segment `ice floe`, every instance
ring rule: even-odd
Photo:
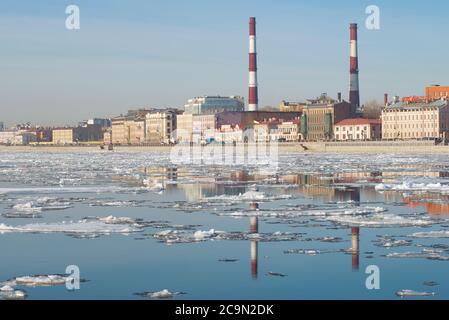
[[[444,256],[441,251],[431,250],[426,250],[426,249],[419,252],[412,252],[390,253],[384,256],[387,258],[400,258],[413,259],[418,258],[431,260],[440,261],[449,261],[449,256]]]
[[[181,295],[185,295],[188,293],[182,292],[172,292],[166,289],[156,292],[149,292],[137,293],[136,295],[142,296],[147,298],[156,299],[170,299],[175,297],[176,296]]]
[[[441,231],[437,231],[421,232],[414,233],[410,235],[409,236],[409,237],[418,238],[449,238],[449,230],[445,230]]]
[[[386,191],[417,192],[422,191],[434,193],[445,193],[443,194],[449,193],[449,185],[445,185],[440,183],[420,183],[404,182],[401,184],[384,184],[382,183],[375,186],[375,190],[381,192]]]
[[[22,300],[26,298],[26,294],[24,291],[15,289],[9,285],[5,285],[0,287],[0,300]]]
[[[396,295],[400,297],[425,297],[434,296],[437,294],[433,292],[421,292],[405,289],[407,290],[401,290],[396,292]]]
[[[98,235],[121,234],[128,234],[140,231],[142,229],[128,223],[111,223],[111,221],[104,222],[102,221],[91,221],[84,219],[85,220],[73,221],[67,221],[56,223],[42,223],[30,224],[19,226],[12,226],[4,224],[0,224],[0,234],[11,233],[59,233],[89,235]]]
[[[375,228],[412,227],[420,227],[433,225],[435,222],[425,216],[420,217],[420,218],[408,216],[402,216],[391,214],[371,214],[373,215],[361,216],[333,216],[325,218],[325,220],[342,225]]]

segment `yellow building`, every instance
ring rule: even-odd
[[[192,142],[193,138],[193,115],[184,113],[185,114],[179,115],[177,117],[177,131],[176,138],[179,143],[188,143]]]
[[[307,103],[296,102],[292,102],[282,101],[279,106],[280,113],[281,112],[302,112],[306,104]]]
[[[436,100],[431,102],[425,101],[411,103],[409,102],[399,102],[382,109],[382,135],[384,140],[393,140],[400,139],[404,140],[423,139],[429,138],[432,139],[447,139],[449,128],[449,106],[448,102],[444,100]]]
[[[145,120],[145,124],[146,142],[153,144],[168,144],[175,140],[173,134],[176,129],[176,121],[177,115],[175,110],[168,109],[152,112],[147,114]]]
[[[145,142],[145,118],[123,117],[118,117],[113,119],[112,120],[112,144],[122,144],[124,145],[129,144],[141,144]]]
[[[60,128],[58,129],[53,129],[52,134],[52,140],[53,144],[61,145],[74,143],[74,133],[73,128]]]

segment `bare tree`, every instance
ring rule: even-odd
[[[381,115],[382,105],[376,100],[371,100],[365,104],[363,110],[363,114],[364,118],[371,119],[379,119]]]

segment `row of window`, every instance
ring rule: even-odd
[[[423,115],[417,115],[393,116],[388,116],[384,115],[383,117],[384,121],[402,121],[421,120],[436,120],[438,119],[437,114],[427,114]]]

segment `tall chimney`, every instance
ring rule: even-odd
[[[388,98],[389,97],[387,93],[385,93],[384,96],[384,106],[388,106],[388,101],[389,103]]]
[[[256,20],[255,16],[250,18],[249,43],[249,90],[248,107],[248,111],[258,111],[258,100],[257,67],[257,60],[256,37]]]
[[[359,109],[360,105],[359,82],[359,72],[358,57],[358,53],[357,38],[358,40],[357,31],[357,24],[351,24],[350,27],[350,88],[349,101],[355,108]]]

